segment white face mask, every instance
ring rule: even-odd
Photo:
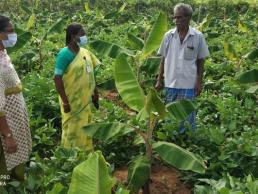
[[[87,44],[87,36],[85,35],[86,36],[81,36],[80,38],[80,42],[78,44],[79,46],[83,46]]]
[[[7,35],[8,37],[8,39],[6,40],[2,40],[2,43],[5,48],[10,47],[12,47],[16,44],[17,40],[17,34],[15,33],[11,33]]]

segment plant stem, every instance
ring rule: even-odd
[[[137,70],[136,74],[138,83],[140,84],[140,62],[139,55],[135,57],[134,60],[134,61],[136,65]]]
[[[150,116],[149,121],[147,125],[148,125],[147,128],[148,126],[147,135],[147,140],[148,144],[146,146],[146,154],[149,160],[152,161],[152,139],[153,131],[156,125],[157,120],[154,115],[150,113]],[[143,188],[143,194],[149,194],[150,192],[149,187],[150,181],[150,177],[149,177]],[[151,166],[150,169],[150,173],[149,173],[151,176]]]
[[[143,194],[150,194],[149,183],[150,185],[150,179],[148,179],[143,188]]]

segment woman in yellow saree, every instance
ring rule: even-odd
[[[89,137],[83,132],[82,127],[88,125],[92,120],[92,114],[91,109],[92,101],[98,104],[98,95],[95,86],[94,67],[100,63],[98,59],[89,51],[81,47],[87,43],[87,39],[83,27],[79,24],[72,24],[67,27],[66,34],[66,47],[61,49],[56,58],[55,73],[55,77],[54,79],[57,91],[59,95],[59,99],[62,117],[62,134],[61,145],[67,148],[76,147],[87,150],[91,150],[93,147],[91,138]]]

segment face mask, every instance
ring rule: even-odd
[[[80,42],[77,44],[80,46],[86,45],[87,43],[87,36],[81,36],[80,38]]]
[[[12,34],[8,34],[8,39],[6,40],[2,40],[2,43],[5,48],[10,47],[12,47],[16,44],[17,40],[17,34],[15,33],[10,33]]]

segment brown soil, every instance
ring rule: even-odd
[[[179,178],[178,172],[173,169],[169,168],[165,166],[157,165],[153,166],[152,167],[150,190],[151,194],[191,194],[191,190],[189,186],[185,184],[182,183]],[[118,181],[126,185],[127,183],[127,176],[128,172],[127,167],[122,167],[114,172],[114,176],[116,177]],[[142,194],[142,191],[140,191],[139,194]]]
[[[106,90],[102,91],[101,92],[101,96],[106,99],[113,101],[114,101],[118,100],[119,96],[118,92],[115,90],[109,90],[105,91]]]

